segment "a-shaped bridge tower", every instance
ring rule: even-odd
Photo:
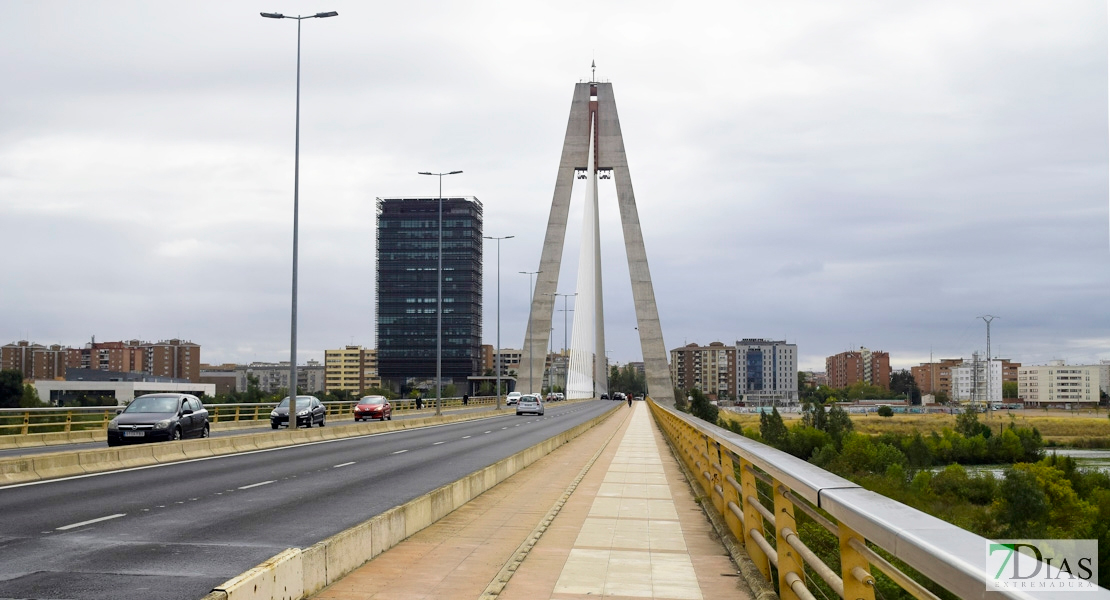
[[[576,175],[586,180],[586,200],[575,312],[574,341],[571,345],[567,397],[574,398],[596,396],[606,390],[606,362],[604,345],[600,249],[597,200],[597,178],[614,180],[628,263],[638,330],[649,392],[653,399],[663,404],[674,404],[673,388],[626,155],[611,83],[576,83],[543,247],[523,347],[520,376],[524,380],[538,380],[544,371],[573,186]]]

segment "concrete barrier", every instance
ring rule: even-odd
[[[188,440],[180,443],[183,453],[187,459],[209,457],[214,455],[210,442],[211,437],[204,439]]]
[[[33,457],[19,457],[15,459],[0,461],[0,485],[23,483],[30,481],[35,481],[41,478],[34,469]]]
[[[159,463],[177,462],[186,459],[181,442],[169,442],[163,443],[149,444],[154,459]]]
[[[157,463],[153,455],[152,445],[146,444],[121,446],[116,449],[119,457],[119,463],[116,468],[144,466]],[[102,452],[103,450],[90,451],[93,453]],[[107,468],[105,470],[111,470]]]
[[[94,452],[84,452],[77,455],[82,468],[86,473],[93,472],[97,472],[119,467],[120,461],[120,451],[116,448],[109,448],[107,449],[101,449]]]
[[[617,412],[621,405],[617,405],[599,416],[482,469],[378,515],[360,524],[336,534],[304,550],[290,549],[216,588],[202,600],[235,600],[239,598],[266,600],[299,600],[342,578],[366,562],[450,513]],[[264,594],[265,590],[284,593],[288,588],[266,587],[271,579],[278,581],[276,561],[280,557],[287,557],[287,561],[300,563],[298,567],[288,569],[301,574],[301,596],[265,595],[234,595],[231,590],[249,587],[247,582],[253,582],[254,589]]]
[[[85,470],[81,467],[79,453],[52,453],[33,456],[34,469],[41,479],[47,479],[85,474]]]
[[[301,553],[300,549],[287,549],[248,571],[230,580],[213,590],[213,594],[223,592],[228,600],[298,600],[304,595]]]

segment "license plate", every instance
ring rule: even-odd
[[[123,433],[124,437],[144,437],[145,433],[144,431],[127,431]]]

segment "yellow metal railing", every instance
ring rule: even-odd
[[[680,412],[650,402],[654,416],[689,471],[695,475],[697,485],[768,582],[774,581],[783,600],[831,598],[829,591],[844,599],[875,600],[877,571],[917,600],[939,600],[934,591],[946,590],[961,598],[982,598],[986,596],[984,538],[873,492],[788,454]],[[832,535],[825,536],[824,561],[799,534],[798,513]],[[997,597],[1025,598],[1024,592],[1001,591]],[[905,564],[917,574],[912,576],[894,562]]]

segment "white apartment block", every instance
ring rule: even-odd
[[[1062,361],[1052,361],[1049,365],[1039,366],[1022,366],[1018,372],[1018,394],[1025,402],[1026,406],[1047,406],[1064,408],[1091,407],[1097,405],[1099,400],[1100,370],[1101,365],[1067,365]]]
[[[496,372],[498,358],[500,358],[501,377],[507,377],[510,371],[515,371],[519,380],[520,370],[520,364],[522,359],[523,351],[519,349],[498,349],[493,358],[493,365]]]
[[[951,400],[984,403],[1001,403],[1003,398],[1002,387],[1002,361],[997,359],[989,361],[983,360],[964,361],[961,365],[950,367]]]
[[[799,401],[798,384],[797,345],[784,342],[754,338],[741,340],[736,343],[737,381],[736,387],[746,403],[771,404],[795,404]]]

